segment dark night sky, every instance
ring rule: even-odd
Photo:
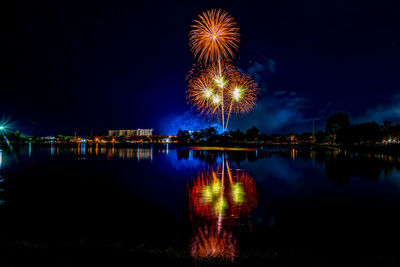
[[[348,113],[354,122],[389,119],[400,124],[400,4],[399,0],[377,1],[361,0],[315,1],[185,1],[181,3],[170,1],[155,2],[149,1],[16,1],[16,13],[10,11],[4,25],[5,29],[1,35],[3,69],[1,76],[0,116],[12,119],[17,127],[28,133],[44,134],[100,132],[109,128],[153,128],[159,133],[175,133],[180,126],[191,128],[201,127],[212,122],[202,121],[185,101],[185,78],[194,61],[188,45],[188,35],[191,23],[201,11],[211,8],[221,8],[230,12],[238,22],[241,30],[241,44],[235,64],[243,70],[252,74],[262,88],[262,95],[254,112],[231,122],[231,127],[244,129],[254,125],[266,133],[311,130],[311,118],[320,118],[316,123],[317,128],[323,128],[326,117],[334,112],[341,111]]]

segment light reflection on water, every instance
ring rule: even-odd
[[[240,224],[240,221],[250,215],[251,211],[257,206],[257,197],[256,186],[253,178],[244,169],[231,169],[224,153],[223,155],[222,164],[216,166],[209,169],[202,170],[192,182],[189,189],[188,199],[189,203],[189,215],[193,225],[193,232],[190,245],[191,256],[195,259],[222,258],[232,261],[239,256],[238,240],[233,233],[233,229]]]
[[[60,148],[53,144],[50,145],[49,151],[51,156],[63,154],[67,153],[71,153],[77,157],[77,159],[84,160],[89,156],[94,159],[98,156],[106,156],[107,160],[114,159],[137,159],[138,161],[145,160],[153,160],[153,147],[146,147],[124,148],[120,148],[100,146],[97,144],[93,146],[88,146],[84,143],[82,143],[69,148]],[[166,149],[158,150],[157,153],[168,154],[168,145]],[[32,149],[30,144],[28,148],[28,154],[30,158],[32,154]]]
[[[25,155],[34,159],[36,153],[47,150],[50,155],[54,157],[71,153],[79,160],[93,160],[105,157],[108,160],[122,160],[153,161],[155,155],[165,155],[165,159],[170,162],[171,167],[179,171],[191,170],[202,170],[211,164],[222,165],[222,154],[236,166],[240,166],[250,170],[256,180],[262,177],[274,177],[291,183],[304,178],[304,171],[312,170],[313,176],[318,175],[338,184],[345,184],[354,176],[370,177],[376,180],[388,179],[394,180],[396,184],[400,183],[396,177],[400,177],[400,155],[371,152],[367,153],[353,152],[344,150],[326,151],[312,151],[293,149],[277,149],[273,150],[239,149],[216,148],[209,150],[197,147],[185,148],[173,147],[171,151],[170,144],[158,146],[149,145],[125,148],[107,147],[98,144],[94,145],[87,145],[83,143],[69,148],[58,146],[54,144],[47,148],[37,148],[31,144],[13,153],[4,153],[4,149],[0,156],[0,167],[13,158],[23,157]],[[267,165],[280,167],[265,168]]]
[[[256,231],[252,236],[259,247],[265,242],[286,242],[303,239],[302,232],[310,234],[310,239],[318,240],[319,233],[313,229],[329,229],[328,234],[338,229],[339,236],[346,237],[352,226],[339,224],[355,221],[366,228],[381,223],[389,224],[388,229],[394,229],[391,224],[398,223],[391,215],[397,210],[386,206],[399,200],[400,190],[400,156],[394,154],[372,153],[361,153],[345,151],[310,151],[294,149],[246,150],[207,150],[196,148],[175,147],[170,145],[147,145],[125,148],[81,144],[73,147],[50,146],[45,148],[30,145],[15,152],[21,162],[12,161],[13,154],[0,150],[0,176],[4,174],[3,170],[12,168],[18,171],[26,169],[14,184],[14,202],[32,203],[37,198],[43,197],[44,201],[33,207],[26,208],[25,213],[36,208],[42,212],[43,222],[51,216],[46,207],[49,192],[57,191],[54,196],[61,196],[58,200],[64,208],[60,212],[69,211],[70,223],[76,220],[76,210],[82,209],[79,214],[103,229],[107,229],[110,224],[124,232],[122,236],[135,230],[142,233],[152,233],[154,228],[146,226],[151,222],[163,221],[156,226],[161,230],[167,215],[156,210],[167,210],[172,217],[185,217],[189,230],[185,233],[184,246],[195,259],[217,257],[235,261],[243,252],[243,232]],[[136,218],[129,221],[126,210],[138,210],[142,204],[149,202],[151,208],[135,214]],[[169,231],[168,227],[180,228],[185,223],[178,219],[167,225],[165,232]],[[95,207],[99,201],[98,218],[94,212],[86,216],[86,207]],[[126,202],[129,197],[119,198],[123,193],[141,200],[140,206],[136,201]],[[41,167],[42,175],[50,175],[48,180],[34,175]],[[31,186],[41,193],[27,189],[26,182],[32,182]],[[367,206],[371,198],[376,202],[375,206]],[[275,240],[264,233],[275,233]],[[27,173],[32,173],[34,177],[24,178]],[[74,201],[64,203],[71,195]],[[119,226],[126,220],[127,228]],[[103,202],[105,196],[112,204]],[[62,186],[53,187],[59,180]],[[7,194],[7,205],[12,202]],[[57,209],[58,205],[54,204],[52,211]],[[114,215],[105,218],[107,212]],[[109,191],[109,184],[115,187]],[[258,236],[259,232],[264,232],[263,236]],[[138,227],[140,221],[146,222]],[[276,228],[283,229],[280,233]],[[16,214],[22,214],[16,209]]]

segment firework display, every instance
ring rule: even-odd
[[[227,126],[231,113],[238,114],[244,114],[252,110],[255,107],[258,91],[256,84],[249,75],[240,72],[234,65],[224,64],[221,68],[221,72],[219,72],[218,67],[212,66],[206,69],[194,69],[189,73],[187,96],[189,102],[200,112],[206,115],[210,115],[220,118],[222,105],[227,106],[224,110],[227,116],[226,125]]]
[[[256,84],[248,74],[243,73],[231,63],[239,44],[239,29],[233,18],[226,12],[219,10],[213,9],[202,13],[192,26],[189,36],[189,42],[191,49],[199,64],[192,69],[187,77],[188,83],[187,100],[201,113],[221,120],[222,128],[226,132],[231,114],[245,114],[254,108],[259,90]],[[229,228],[243,217],[248,216],[257,204],[257,196],[255,183],[251,176],[244,170],[230,170],[228,161],[223,153],[221,166],[203,171],[195,178],[188,191],[189,208],[191,219],[198,218],[204,225],[197,225],[191,244],[191,255],[195,258],[205,258],[216,257],[233,260],[238,254],[237,242]]]
[[[229,14],[220,10],[212,9],[214,10],[209,10],[199,15],[199,19],[194,21],[195,23],[192,27],[189,37],[189,41],[192,52],[198,57],[199,61],[209,64],[221,60],[229,59],[234,57],[234,50],[238,50],[239,36],[239,28],[236,28],[237,24]]]
[[[189,43],[192,51],[202,67],[193,68],[188,76],[188,84],[187,97],[189,102],[200,112],[207,115],[221,119],[223,131],[226,131],[231,114],[243,114],[248,112],[254,108],[259,90],[256,84],[249,75],[241,72],[229,62],[234,56],[234,51],[238,50],[239,36],[239,28],[237,28],[237,24],[229,14],[220,10],[213,9],[202,13],[192,26],[192,29],[189,36]]]

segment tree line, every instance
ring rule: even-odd
[[[176,139],[180,144],[229,145],[244,145],[253,144],[257,145],[270,144],[311,144],[364,145],[386,144],[395,143],[400,143],[400,124],[394,124],[389,121],[384,121],[381,126],[376,121],[360,123],[351,123],[348,115],[341,112],[339,112],[327,117],[325,131],[318,131],[314,134],[310,132],[304,132],[300,134],[272,134],[268,135],[260,132],[258,128],[254,127],[242,132],[240,129],[229,131],[219,134],[216,128],[210,127],[197,131],[191,131],[179,130]]]

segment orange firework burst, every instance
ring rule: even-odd
[[[213,72],[209,69],[205,70],[197,70],[195,69],[190,72],[189,77],[187,96],[189,102],[193,104],[196,109],[205,114],[210,115],[215,115],[218,108],[221,104],[221,100],[220,95],[215,85]]]
[[[225,114],[228,114],[226,124],[228,123],[231,112],[238,114],[243,114],[248,112],[254,108],[259,90],[254,82],[249,75],[240,72],[233,65],[222,63],[221,68],[214,65],[209,66],[207,69],[193,69],[188,76],[189,81],[187,94],[190,103],[191,103],[202,113],[208,115],[219,116],[223,106],[228,107],[223,110]]]
[[[241,114],[246,113],[253,109],[255,105],[258,93],[258,89],[255,82],[251,78],[249,75],[241,73],[237,73],[235,78],[230,82],[227,99],[232,103],[230,108],[233,112],[237,114]]]
[[[228,126],[230,116],[232,112],[236,114],[244,114],[252,110],[256,103],[258,93],[259,95],[259,90],[256,84],[252,78],[247,74],[240,73],[236,70],[232,75],[230,81],[228,91],[227,89],[228,94],[225,98],[229,106],[228,113],[224,130],[226,130]]]
[[[192,103],[195,108],[204,114],[219,117],[221,109],[226,103],[224,96],[227,95],[227,86],[228,80],[226,79],[233,66],[223,64],[220,72],[220,68],[213,65],[210,66],[206,69],[200,69],[196,68],[192,69],[188,76],[188,86],[187,97],[190,103]]]
[[[205,69],[197,72],[198,74],[194,75],[195,71],[191,72],[189,80],[188,98],[190,103],[203,114],[210,115],[221,118],[222,130],[226,131],[231,113],[240,114],[246,113],[253,109],[258,92],[257,86],[250,76],[240,73],[237,68],[230,65],[227,62],[234,57],[234,53],[238,48],[240,34],[235,21],[227,12],[215,9],[212,9],[202,13],[192,26],[189,36],[189,43],[192,51],[198,59],[200,63],[204,63]]]
[[[227,12],[219,10],[213,9],[205,12],[199,15],[199,20],[195,20],[189,35],[189,43],[192,51],[199,61],[206,64],[227,59],[234,57],[234,50],[238,50],[239,36],[240,38],[239,28],[237,28],[237,24],[231,16]]]

